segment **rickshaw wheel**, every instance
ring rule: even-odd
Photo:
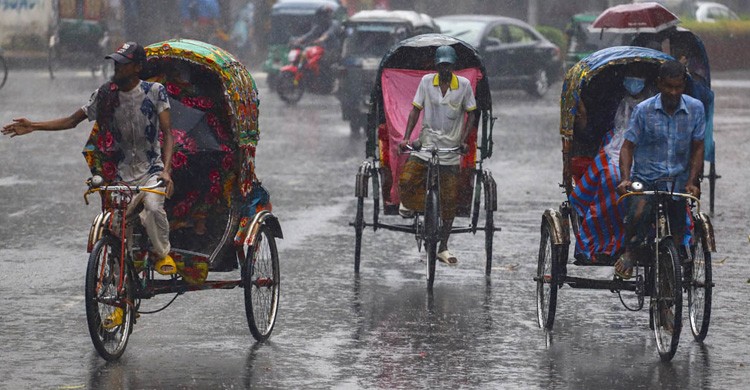
[[[541,237],[536,278],[537,286],[537,310],[539,326],[547,330],[551,330],[553,326],[555,317],[558,285],[559,271],[558,264],[560,260],[561,245],[555,245],[552,239],[551,228],[547,222],[543,221],[541,228]]]
[[[304,88],[300,85],[295,85],[294,80],[295,76],[290,72],[285,71],[280,73],[277,86],[277,90],[280,97],[286,104],[295,104],[300,101],[304,93]]]
[[[486,204],[485,234],[486,267],[485,272],[486,276],[490,276],[492,267],[492,253],[493,249],[494,229],[494,212],[490,204]]]
[[[0,88],[2,88],[5,84],[7,80],[8,74],[8,69],[6,61],[4,57],[0,56],[0,72],[2,72],[2,76],[0,80]]]
[[[662,361],[670,361],[676,352],[682,325],[682,284],[680,264],[680,259],[674,243],[671,239],[666,239],[659,243],[659,260],[658,265],[654,271],[654,280],[651,298],[650,313],[658,352]]]
[[[439,201],[437,192],[432,190],[427,193],[426,199],[424,219],[424,245],[427,253],[428,261],[428,272],[427,279],[428,289],[432,289],[434,283],[437,254],[437,247],[439,239],[440,230],[439,223]]]
[[[691,330],[695,340],[699,342],[703,341],[707,335],[709,326],[712,303],[712,276],[711,253],[706,245],[706,239],[704,231],[700,224],[696,224],[695,231],[695,245],[691,250],[693,258],[693,262],[685,267],[685,277],[689,284],[687,291],[688,295],[688,307]]]
[[[250,331],[254,338],[258,341],[264,341],[270,336],[275,323],[279,301],[280,275],[278,255],[275,239],[270,229],[265,224],[261,224],[252,244],[248,250],[243,268],[243,280],[246,315]]]
[[[120,278],[120,263],[121,245],[118,239],[105,234],[94,246],[89,257],[85,285],[85,303],[88,329],[95,348],[101,357],[108,361],[117,360],[124,352],[133,326],[134,308],[127,302],[132,302],[132,281],[129,271],[128,262],[124,262],[124,295],[117,291]],[[122,309],[122,323],[113,327],[106,328],[103,323],[103,319],[113,316],[117,309]]]
[[[354,224],[355,232],[355,248],[354,269],[355,273],[359,273],[360,265],[360,260],[362,241],[362,233],[364,229],[364,197],[357,197],[357,208],[355,220]]]

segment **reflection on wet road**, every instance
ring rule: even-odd
[[[286,239],[279,241],[282,279],[279,318],[269,343],[255,344],[246,325],[242,290],[198,292],[182,295],[166,311],[140,318],[124,356],[117,363],[106,363],[96,355],[87,332],[83,302],[86,233],[98,207],[84,206],[81,197],[88,172],[80,152],[90,125],[81,125],[78,130],[0,140],[0,290],[3,302],[0,317],[0,388],[331,388],[741,388],[750,378],[746,312],[749,306],[747,258],[748,210],[745,200],[750,174],[746,167],[750,88],[736,88],[748,80],[716,80],[716,133],[719,175],[715,226],[719,252],[714,254],[714,309],[709,335],[704,346],[694,342],[685,328],[675,359],[669,364],[660,363],[648,323],[648,312],[627,313],[614,293],[560,289],[554,332],[548,334],[537,327],[534,281],[542,211],[562,202],[558,120],[557,86],[539,102],[519,92],[494,93],[495,153],[487,165],[498,182],[499,206],[494,222],[504,230],[496,233],[492,278],[484,279],[483,235],[454,235],[450,246],[461,262],[457,267],[438,266],[434,294],[427,294],[425,254],[418,252],[415,238],[407,234],[368,229],[364,231],[361,273],[353,276],[354,175],[364,157],[364,136],[351,134],[334,97],[306,95],[297,106],[287,107],[259,81],[261,88],[261,137],[257,157],[257,173],[270,193]],[[0,122],[20,116],[42,119],[68,115],[85,101],[100,82],[69,71],[51,82],[43,72],[16,71],[0,93]],[[609,276],[612,270],[571,268],[571,274]],[[143,303],[154,310],[172,298],[166,296]],[[371,218],[371,197],[364,213]]]

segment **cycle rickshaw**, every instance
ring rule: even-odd
[[[645,297],[649,297],[650,326],[654,331],[661,360],[667,361],[674,357],[681,329],[682,291],[687,292],[689,322],[695,340],[701,342],[706,336],[710,319],[712,289],[711,252],[716,252],[713,230],[709,215],[700,211],[699,199],[674,191],[650,191],[629,193],[655,197],[654,227],[648,239],[634,254],[636,266],[634,278],[630,281],[615,277],[609,280],[577,277],[567,275],[571,231],[575,237],[572,264],[580,266],[612,266],[624,250],[624,229],[622,222],[626,207],[618,201],[615,188],[619,182],[619,168],[610,161],[603,147],[610,140],[615,112],[623,93],[622,83],[625,67],[636,64],[647,71],[651,82],[656,78],[659,65],[673,57],[659,51],[641,47],[619,46],[597,51],[577,63],[567,74],[562,87],[560,133],[562,138],[563,166],[562,184],[566,197],[557,209],[546,209],[541,220],[541,238],[536,277],[537,314],[540,327],[551,330],[554,323],[559,288],[567,285],[573,288],[609,290],[618,294],[624,306],[632,312],[644,308]],[[682,244],[689,248],[684,255],[680,255],[663,208],[676,197],[689,198],[693,203],[684,215],[689,229]],[[581,129],[574,126],[578,103],[583,98],[587,103],[588,121],[595,124]],[[634,292],[636,304],[627,304],[622,295],[626,291]]]
[[[108,5],[106,1],[100,0],[59,0],[53,2],[52,13],[49,17],[51,21],[48,51],[48,69],[50,78],[54,78],[62,64],[89,65],[93,77],[100,71],[103,78],[109,77],[113,71],[111,61],[102,60],[111,50],[107,21]]]
[[[146,311],[140,303],[161,294],[179,294],[199,290],[244,288],[246,314],[250,331],[257,341],[262,341],[269,337],[274,326],[279,303],[280,272],[276,241],[282,234],[278,219],[272,214],[269,195],[255,176],[254,159],[258,136],[258,94],[254,80],[245,67],[223,49],[195,40],[171,40],[146,46],[147,62],[142,77],[163,83],[169,96],[172,130],[175,141],[172,176],[176,191],[165,203],[170,225],[171,254],[177,265],[177,275],[161,276],[154,273],[153,260],[148,258],[148,239],[132,214],[126,212],[128,204],[139,191],[155,191],[151,188],[129,186],[114,182],[111,141],[112,135],[95,125],[83,152],[93,174],[86,196],[97,191],[102,197],[102,212],[93,220],[88,241],[89,261],[86,279],[86,312],[90,335],[99,354],[107,360],[117,359],[124,352],[130,333],[140,314],[154,313],[163,309]],[[214,280],[207,277],[216,273],[227,275]]]
[[[425,206],[410,223],[400,223],[381,217],[381,200],[384,217],[399,216],[398,178],[408,155],[400,153],[398,145],[402,139],[411,103],[420,80],[425,74],[433,73],[435,50],[442,45],[451,45],[459,56],[454,72],[469,79],[475,91],[478,115],[468,139],[468,152],[461,157],[456,225],[452,227],[451,233],[471,233],[484,232],[486,259],[485,275],[489,276],[491,271],[493,234],[501,229],[494,225],[494,213],[497,209],[497,195],[496,184],[490,171],[483,168],[483,161],[492,155],[492,130],[493,124],[491,96],[481,58],[472,46],[458,39],[439,34],[423,34],[404,40],[392,47],[381,61],[371,98],[371,105],[367,120],[366,160],[360,165],[355,182],[355,194],[357,201],[355,221],[351,224],[355,230],[355,252],[354,271],[359,272],[361,256],[362,234],[366,227],[410,233],[416,235],[418,250],[424,244],[428,259],[428,289],[433,286],[436,261],[436,250],[441,223],[437,188],[431,186],[427,190]],[[373,204],[371,221],[366,221],[364,215],[364,200],[369,194],[368,185],[372,187]],[[458,227],[460,217],[469,217],[469,224]],[[420,128],[419,122],[412,133],[412,140],[417,139]],[[484,225],[480,225],[480,213],[484,213]]]

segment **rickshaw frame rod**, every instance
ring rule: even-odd
[[[562,283],[567,284],[572,288],[585,289],[617,290],[623,291],[636,291],[637,285],[635,281],[615,280],[592,279],[568,276],[566,276]]]
[[[146,299],[151,298],[157,295],[172,293],[182,293],[192,291],[210,290],[219,289],[234,289],[242,284],[242,280],[212,281],[205,281],[201,284],[190,284],[184,281],[170,280],[151,280],[148,286],[144,288],[140,288],[133,292],[134,298],[139,299]]]
[[[364,228],[368,227],[381,228],[386,230],[403,232],[415,234],[416,232],[413,224],[405,225],[397,225],[377,223],[373,223],[363,222],[363,226]],[[472,233],[477,230],[483,231],[487,230],[486,227],[453,227],[451,230],[451,234],[456,233]],[[502,231],[501,227],[494,227],[493,230],[497,232]],[[355,226],[355,222],[350,222],[348,226]]]

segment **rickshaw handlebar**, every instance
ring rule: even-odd
[[[460,146],[453,147],[447,148],[442,148],[431,146],[425,150],[434,154],[439,153],[452,153],[461,154],[462,147]],[[421,142],[416,141],[411,144],[405,144],[402,151],[407,152],[418,152],[423,150]]]
[[[155,189],[164,186],[164,181],[160,179],[155,184],[147,186],[112,185],[103,185],[103,179],[99,176],[94,176],[86,181],[89,188],[84,194],[85,203],[88,205],[88,195],[97,192],[128,192],[132,193],[145,192],[149,192],[164,196],[167,196],[166,192],[157,190]]]
[[[618,198],[617,203],[619,204],[621,200],[627,197],[632,196],[648,195],[649,196],[662,195],[666,195],[679,197],[691,200],[696,202],[697,208],[698,213],[700,213],[700,199],[693,195],[686,193],[682,193],[666,191],[657,191],[651,190],[645,191],[639,190],[643,187],[642,183],[634,182],[631,188],[633,189],[622,195]]]

